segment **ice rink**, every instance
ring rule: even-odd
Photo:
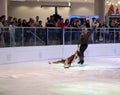
[[[69,69],[64,69],[64,68],[63,64],[48,64],[48,61],[52,61],[54,60],[39,61],[41,62],[35,61],[37,62],[28,62],[14,63],[0,64],[0,95],[120,95],[120,58],[114,57],[99,57],[101,58],[95,57],[87,57],[89,58],[85,58],[85,62],[83,65],[77,64],[78,59],[75,61]]]

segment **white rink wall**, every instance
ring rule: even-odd
[[[0,56],[1,54],[0,60],[0,64],[7,63],[21,62],[30,61],[36,61],[45,60],[62,58],[62,54],[63,50],[62,51],[62,46],[32,46],[28,47],[18,47],[2,48],[0,50]]]
[[[38,46],[22,47],[16,47],[4,48],[0,48],[0,64],[10,63],[19,62],[34,61],[49,60],[65,58],[69,56],[75,52],[77,48],[77,45],[56,45],[52,46]],[[85,52],[85,57],[99,57],[103,56],[108,57],[120,57],[120,44],[89,44],[89,45],[86,51]]]
[[[85,57],[119,57],[120,55],[120,44],[89,44],[88,47],[85,52]],[[74,53],[77,48],[77,44],[76,46],[72,45],[74,46],[70,46],[66,45],[68,46],[64,46],[64,50],[63,53],[64,57],[70,56],[69,55]]]

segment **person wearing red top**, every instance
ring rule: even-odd
[[[66,27],[65,26],[64,20],[62,19],[58,19],[57,25],[55,26],[62,28]]]

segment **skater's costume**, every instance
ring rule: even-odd
[[[65,59],[60,60],[52,62],[49,62],[49,64],[53,64],[51,63],[55,64],[59,63],[63,63],[65,68],[69,68],[70,67],[72,62],[78,57],[79,53],[79,51],[77,49],[76,52],[72,55],[69,57]]]
[[[88,45],[89,39],[91,35],[95,29],[95,26],[90,32],[86,32],[88,31],[87,28],[86,28],[82,34],[81,34],[79,39],[78,42],[78,47],[80,44],[79,51],[80,51],[79,56],[80,60],[81,61],[77,62],[83,64],[84,62],[84,51],[87,49]]]

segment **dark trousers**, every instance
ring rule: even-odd
[[[80,52],[79,55],[80,61],[84,61],[84,53],[88,46],[88,44],[81,44],[80,48]]]

